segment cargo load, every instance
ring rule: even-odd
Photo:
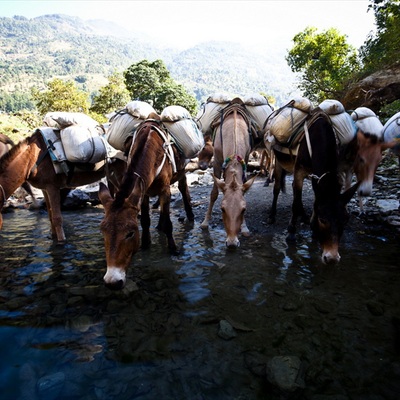
[[[265,126],[262,131],[267,136],[273,136],[276,140],[278,142],[283,145],[289,145],[293,142],[293,137],[303,130],[303,125],[313,108],[310,100],[302,97],[298,97],[291,100],[289,103],[270,114],[266,121]]]
[[[197,125],[204,135],[212,135],[212,124],[220,115],[221,110],[227,106],[232,99],[232,97],[222,93],[216,93],[209,97],[206,102],[201,108],[195,119]]]
[[[244,97],[243,101],[245,105],[248,112],[249,116],[254,124],[255,128],[258,132],[262,130],[265,122],[269,116],[273,112],[273,108],[270,105],[265,97],[259,94],[249,95]]]
[[[124,145],[128,137],[133,135],[134,132],[143,121],[149,118],[149,115],[156,112],[150,104],[142,101],[133,101],[128,103],[125,108],[114,113],[109,118],[110,126],[108,127],[106,136],[109,144],[117,150],[124,151]]]
[[[100,124],[89,116],[83,113],[73,112],[50,112],[45,115],[43,121],[46,126],[51,127],[57,129],[63,129],[68,127],[72,125],[77,125],[81,126],[95,129],[100,128]]]
[[[350,142],[354,138],[356,134],[357,128],[352,118],[346,111],[342,103],[336,100],[328,99],[319,104],[319,108],[327,114],[328,114],[332,123],[335,133],[340,145],[344,145]]]
[[[198,127],[188,111],[184,107],[178,106],[168,106],[161,112],[161,120],[173,139],[180,152],[188,159],[197,157],[204,146],[204,138],[203,134]]]
[[[397,140],[399,144],[390,150],[397,155],[400,156],[400,112],[399,112],[395,114],[385,123],[385,124],[382,130],[382,133],[384,142],[392,142],[393,140]]]
[[[59,131],[67,160],[71,162],[82,163],[96,163],[107,158],[107,153],[106,140],[104,136],[100,135],[95,131],[87,127],[77,125],[73,125]]]
[[[351,116],[357,127],[359,129],[366,134],[373,135],[380,139],[382,136],[382,132],[383,126],[379,119],[373,111],[366,107],[360,107],[352,112]]]

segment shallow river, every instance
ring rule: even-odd
[[[192,225],[178,222],[178,211],[173,211],[175,239],[182,252],[177,258],[168,256],[164,237],[152,230],[152,249],[136,254],[128,274],[127,287],[119,293],[104,288],[105,256],[99,226],[103,213],[101,208],[89,208],[81,211],[64,212],[67,245],[57,247],[49,238],[49,224],[46,213],[18,210],[4,214],[4,227],[0,234],[1,257],[0,262],[0,392],[3,399],[282,399],[275,387],[267,381],[266,364],[276,356],[298,357],[300,362],[298,399],[400,399],[400,298],[399,245],[396,237],[370,235],[365,232],[349,232],[342,242],[342,262],[337,266],[324,266],[319,262],[320,251],[307,230],[295,246],[288,247],[283,232],[255,232],[251,238],[244,239],[236,252],[225,251],[223,226],[217,222],[207,233],[200,230],[201,217]],[[196,214],[204,216],[205,208],[196,207]]]

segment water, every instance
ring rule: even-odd
[[[342,262],[337,266],[324,266],[319,262],[320,251],[306,230],[296,246],[288,246],[283,232],[256,233],[242,241],[241,248],[234,252],[226,251],[224,231],[218,222],[205,233],[198,227],[206,210],[197,207],[195,226],[177,222],[178,212],[173,210],[174,236],[182,254],[171,258],[167,251],[165,238],[152,229],[152,249],[136,254],[128,274],[127,288],[120,292],[113,292],[104,287],[105,257],[99,226],[103,214],[101,209],[92,208],[74,212],[63,212],[68,243],[63,246],[53,244],[49,237],[50,228],[46,213],[20,210],[4,214],[4,225],[0,235],[1,254],[0,265],[0,388],[2,399],[278,399],[279,395],[267,381],[265,371],[268,360],[277,355],[298,356],[303,363],[305,388],[300,397],[307,399],[319,394],[358,398],[394,399],[398,395],[400,338],[398,247],[396,237],[377,236],[362,232],[348,232],[342,242]],[[228,338],[220,331],[221,321],[227,321],[232,328]],[[158,218],[154,211],[153,226]]]

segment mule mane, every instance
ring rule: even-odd
[[[135,186],[137,179],[141,179],[146,187],[150,186],[149,178],[150,174],[155,168],[154,164],[159,152],[163,152],[164,150],[162,146],[158,146],[150,132],[153,128],[155,122],[147,122],[138,128],[135,140],[129,153],[129,157],[131,160],[128,166],[119,189],[116,194],[113,206],[118,209],[127,197],[128,198]]]
[[[10,150],[1,157],[0,158],[0,174],[6,171],[7,168],[10,163],[16,156],[16,155],[20,153],[21,149],[24,145],[29,145],[31,142],[31,137],[28,137],[21,141],[10,149]]]

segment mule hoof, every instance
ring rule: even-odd
[[[208,224],[201,224],[200,227],[202,230],[208,230]]]

